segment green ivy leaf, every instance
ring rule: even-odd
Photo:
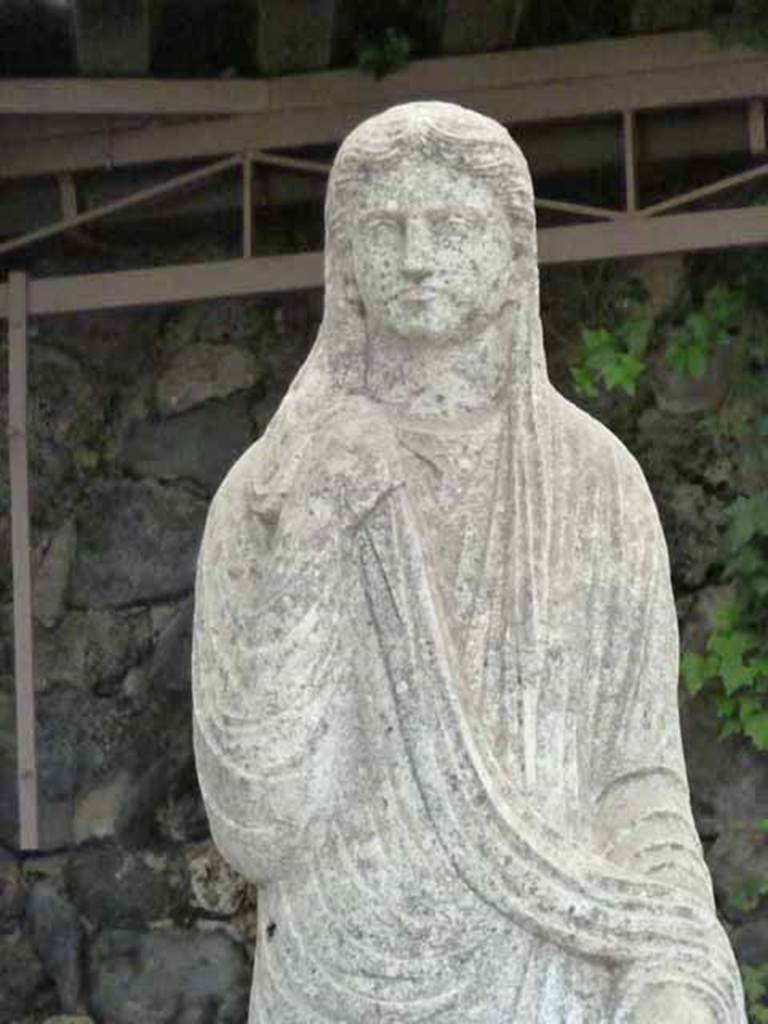
[[[738,712],[740,721],[743,725],[757,713],[763,710],[764,706],[759,697],[750,695],[743,695],[739,698],[738,705]]]
[[[747,544],[761,528],[763,515],[758,496],[748,497],[739,497],[729,507],[730,520],[726,534],[726,539],[731,550],[735,551]]]
[[[695,695],[701,691],[704,686],[716,673],[713,669],[712,660],[692,651],[686,651],[681,660],[681,670],[683,681],[689,692]]]
[[[724,719],[733,719],[738,730],[738,723],[737,719],[738,709],[738,702],[735,697],[718,695],[714,699],[715,707],[719,718]]]
[[[743,602],[737,599],[722,602],[717,609],[714,615],[715,622],[719,630],[730,632],[734,630],[743,619],[744,611]]]
[[[588,398],[596,398],[598,394],[598,390],[593,376],[586,366],[582,364],[571,367],[571,373],[576,391]]]
[[[744,654],[760,646],[760,637],[751,632],[741,630],[734,630],[730,632],[717,632],[711,635],[707,644],[707,649],[720,656],[723,662],[730,663],[740,663]]]
[[[637,355],[644,354],[648,346],[655,322],[653,317],[646,316],[628,320],[621,328],[621,338],[628,350]]]
[[[724,723],[718,734],[718,739],[723,740],[734,734],[741,733],[741,726],[739,720],[736,718],[729,718]]]
[[[768,710],[764,710],[748,717],[742,724],[743,731],[752,741],[757,749],[763,751],[768,749]]]
[[[686,366],[688,374],[695,379],[701,379],[706,372],[709,360],[709,354],[707,348],[702,345],[695,345],[688,349]]]

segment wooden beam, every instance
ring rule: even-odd
[[[210,298],[287,292],[323,286],[323,252],[316,252],[171,266],[124,271],[34,279],[29,282],[29,310],[34,316],[93,310],[188,302]],[[0,285],[0,319],[8,315],[7,287]]]
[[[417,99],[448,99],[476,109],[509,125],[595,117],[624,112],[716,104],[768,94],[768,54],[759,51],[721,50],[703,34],[692,34],[698,45],[693,57],[680,47],[680,37],[672,37],[672,47],[660,36],[653,44],[662,48],[663,61],[647,41],[632,39],[523,52],[485,55],[422,62],[375,83],[355,71],[327,72],[257,83],[268,90],[258,111],[250,114],[171,124],[157,123],[60,138],[30,139],[24,146],[0,145],[0,176],[5,177],[196,158],[253,150],[337,143],[356,123],[393,103]],[[205,90],[234,83],[186,83],[196,98]],[[175,83],[155,83],[159,93]],[[210,110],[201,97],[200,110]]]
[[[45,315],[92,310],[179,303],[221,297],[294,291],[322,287],[324,281],[323,252],[296,254],[95,274],[35,279],[28,284],[29,314]],[[541,265],[632,257],[653,254],[768,244],[768,207],[754,207],[644,218],[627,216],[607,222],[541,229],[538,234],[539,258]],[[10,305],[8,286],[0,286],[0,319],[8,317]]]
[[[9,390],[8,433],[11,497],[11,525],[13,584],[14,652],[16,701],[17,771],[18,808],[20,848],[33,851],[38,845],[38,823],[35,707],[30,547],[27,424],[27,353],[28,295],[26,274],[15,272],[10,274],[5,288],[9,323]]]
[[[753,207],[670,215],[657,218],[638,217],[601,223],[544,229],[539,234],[539,263],[553,264],[627,258],[667,253],[700,251],[745,246],[768,245],[768,207]]]

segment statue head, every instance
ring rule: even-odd
[[[526,288],[535,287],[535,242],[532,188],[525,159],[503,126],[481,115],[449,103],[412,103],[393,108],[364,122],[348,136],[337,155],[330,181],[326,214],[329,289],[334,276],[343,280],[342,301],[354,307],[369,333],[412,344],[452,344],[480,331]]]

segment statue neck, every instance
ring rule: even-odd
[[[417,341],[383,337],[369,336],[366,365],[366,381],[369,395],[400,415],[447,418],[489,412],[499,407],[506,389],[509,339],[502,327],[502,317],[473,336],[445,346],[421,344]]]

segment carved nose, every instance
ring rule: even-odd
[[[408,218],[405,227],[405,247],[403,263],[403,272],[408,278],[420,280],[429,275],[432,271],[431,246],[429,227],[422,218]]]

